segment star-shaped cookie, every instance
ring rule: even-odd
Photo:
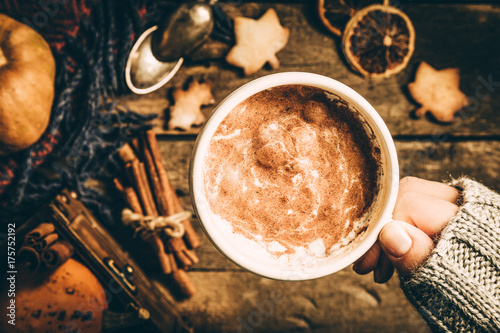
[[[441,70],[436,70],[424,61],[419,66],[416,73],[415,81],[408,85],[409,92],[416,101],[422,105],[416,112],[416,117],[423,117],[427,112],[431,112],[436,119],[441,122],[453,122],[455,113],[464,107],[468,105],[469,102],[466,96],[459,88],[460,75],[458,68],[449,68]]]
[[[230,51],[226,57],[226,61],[231,64],[244,69],[245,75],[250,75],[256,72],[268,62],[274,70],[279,67],[279,61],[275,54],[279,51],[284,48],[288,41],[289,33],[289,29],[281,26],[279,19],[273,8],[267,10],[265,14],[257,20],[243,17],[236,17],[234,20],[234,25],[236,44]]]
[[[180,88],[174,89],[173,94],[174,104],[170,108],[170,119],[168,123],[168,129],[179,129],[187,131],[194,125],[197,126],[203,124],[206,119],[205,115],[202,113],[201,108],[204,105],[209,105],[215,103],[215,100],[211,92],[212,86],[211,82],[200,83],[196,80],[192,80],[187,90]]]

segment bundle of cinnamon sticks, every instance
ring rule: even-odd
[[[66,241],[59,239],[59,236],[55,230],[55,226],[51,223],[41,223],[25,236],[22,246],[20,249],[18,254],[20,259],[28,270],[34,272],[43,268],[54,269],[58,267],[72,256],[74,250],[72,245]]]
[[[125,144],[119,152],[120,157],[124,164],[127,177],[126,181],[114,178],[115,187],[121,192],[129,207],[133,212],[147,216],[171,216],[184,211],[180,201],[171,183],[162,161],[156,136],[152,129],[141,134],[139,138],[135,139],[129,144]],[[145,240],[150,243],[158,259],[163,272],[172,276],[179,289],[185,296],[190,297],[196,293],[196,289],[186,272],[189,267],[200,261],[193,250],[201,246],[199,238],[193,228],[189,219],[185,219],[181,222],[185,231],[182,238],[169,237],[166,233],[160,231],[144,234]]]

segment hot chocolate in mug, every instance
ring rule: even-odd
[[[376,241],[381,228],[391,220],[397,194],[399,179],[397,155],[393,140],[383,120],[376,111],[363,97],[347,86],[336,80],[316,74],[299,72],[286,72],[263,77],[246,84],[233,92],[216,107],[201,130],[195,143],[190,168],[190,187],[193,206],[203,229],[216,248],[237,265],[264,277],[282,280],[303,280],[321,277],[343,269],[359,259]]]

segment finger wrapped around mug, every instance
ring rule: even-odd
[[[384,226],[380,233],[378,242],[360,259],[356,262],[353,268],[358,274],[367,274],[373,270],[376,272],[375,277],[376,282],[385,282],[391,277],[393,268],[388,264],[381,265],[389,260],[402,275],[408,275],[422,263],[432,250],[441,230],[446,226],[448,222],[458,211],[459,190],[445,184],[412,177],[406,177],[401,180],[398,196],[393,214],[395,220]]]

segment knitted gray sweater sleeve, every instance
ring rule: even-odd
[[[442,232],[433,252],[419,269],[409,279],[401,279],[402,288],[408,298],[418,310],[434,331],[443,332],[500,332],[500,196],[482,185],[467,178],[462,178],[452,182],[452,185],[462,190],[462,204],[457,215],[453,217]]]

